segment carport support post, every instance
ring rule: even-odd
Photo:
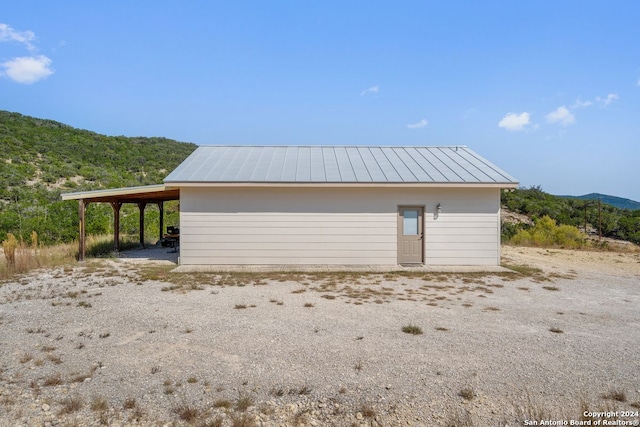
[[[159,239],[160,241],[163,237],[163,229],[164,217],[164,202],[158,202],[159,214]]]
[[[120,220],[120,210],[123,202],[116,201],[110,203],[113,209],[114,213],[114,251],[119,253],[119,242]]]
[[[79,237],[78,246],[79,244],[78,259],[80,261],[85,261],[85,237],[86,233],[85,228],[85,217],[86,205],[89,204],[82,199],[79,199]]]
[[[139,230],[140,244],[143,249],[145,248],[144,243],[144,213],[146,206],[146,202],[140,202],[138,203],[137,203],[139,210],[140,214],[139,215]]]

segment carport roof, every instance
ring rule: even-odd
[[[86,202],[111,202],[134,203],[155,203],[179,199],[179,189],[175,188],[168,189],[163,183],[156,185],[152,185],[101,190],[66,193],[61,194],[62,200],[83,200]]]

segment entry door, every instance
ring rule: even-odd
[[[400,206],[398,213],[398,263],[423,263],[423,221],[424,207]]]

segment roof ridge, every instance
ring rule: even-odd
[[[243,144],[204,144],[197,147],[200,148],[232,147],[237,148],[241,147],[260,148],[290,147],[301,148],[324,148],[329,147],[352,148],[465,148],[469,149],[467,145],[428,145],[430,146],[422,145],[357,145],[353,144],[341,145],[337,144],[329,145],[316,145],[302,144],[303,145],[292,144],[256,145],[256,144],[245,145]]]

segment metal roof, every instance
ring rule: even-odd
[[[422,147],[338,146],[201,146],[163,180],[166,184],[179,183],[383,183],[419,183],[500,184],[511,186],[518,184],[517,180],[465,146],[439,147]]]

